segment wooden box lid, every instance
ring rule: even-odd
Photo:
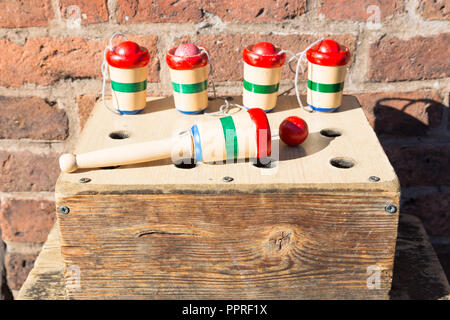
[[[308,139],[299,147],[290,147],[279,141],[279,137],[273,138],[272,157],[279,160],[272,162],[271,168],[258,168],[250,162],[223,164],[209,164],[201,163],[190,169],[177,168],[170,159],[134,165],[128,165],[113,169],[98,169],[80,170],[74,173],[61,173],[57,182],[56,191],[57,196],[92,192],[97,193],[174,193],[193,192],[204,193],[227,192],[241,192],[260,193],[326,190],[332,191],[359,190],[379,192],[387,191],[397,192],[399,188],[398,180],[372,128],[369,124],[356,98],[352,96],[344,95],[341,109],[334,113],[310,113],[299,108],[295,96],[280,96],[274,112],[267,114],[273,131],[278,131],[278,126],[284,118],[294,115],[302,117],[308,124],[310,132]],[[95,106],[80,136],[74,153],[81,153],[103,148],[169,137],[201,120],[212,117],[211,115],[184,115],[175,110],[172,97],[149,97],[144,112],[138,115],[126,116],[117,115],[106,109],[100,100]],[[350,168],[338,168],[329,163],[333,159],[343,159],[352,161],[355,165]],[[209,101],[207,112],[217,111],[223,100]],[[341,135],[337,137],[326,137],[320,132],[327,129],[338,131]],[[129,137],[125,139],[112,139],[110,134],[125,133]],[[234,97],[232,102],[241,104],[241,97]],[[89,183],[80,183],[80,178],[90,178]],[[371,175],[380,178],[375,182],[370,180]],[[233,177],[231,182],[224,181],[223,177]],[[111,100],[107,100],[107,104],[111,105]]]

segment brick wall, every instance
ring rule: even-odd
[[[119,30],[149,49],[152,57],[148,79],[148,92],[153,95],[170,95],[168,70],[164,60],[165,52],[175,44],[188,40],[206,46],[212,53],[218,92],[222,94],[241,94],[242,76],[241,52],[244,46],[262,40],[271,41],[285,49],[300,51],[309,43],[323,36],[329,36],[349,46],[353,53],[352,63],[344,91],[357,95],[370,121],[378,135],[400,179],[402,187],[402,212],[419,216],[436,245],[442,252],[441,257],[448,266],[450,235],[450,141],[449,103],[450,81],[450,5],[448,0],[285,0],[281,1],[267,0],[152,0],[33,0],[23,1],[5,0],[0,3],[0,171],[0,229],[3,242],[0,246],[0,278],[6,282],[8,290],[2,285],[4,297],[20,288],[55,220],[53,194],[55,181],[59,173],[57,159],[62,152],[71,150],[101,89],[100,64],[107,37]],[[291,89],[293,76],[285,68],[280,90]]]

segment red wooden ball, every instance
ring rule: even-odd
[[[318,51],[324,53],[336,53],[341,51],[341,47],[340,46],[336,41],[329,39],[324,39],[319,45]]]
[[[254,45],[253,44],[252,51],[254,52],[261,55],[273,55],[277,53],[277,50],[274,45],[269,42],[260,42]]]
[[[282,121],[279,127],[279,136],[283,142],[290,146],[295,146],[300,144],[305,141],[309,133],[307,124],[304,120],[299,117],[295,116],[290,116]]]
[[[137,43],[130,41],[125,41],[116,46],[115,49],[116,54],[127,57],[128,56],[132,56],[137,54],[141,52],[141,48]]]
[[[200,52],[199,48],[195,45],[190,43],[185,43],[178,46],[178,47],[175,52],[175,55],[178,56],[191,56],[198,55]]]

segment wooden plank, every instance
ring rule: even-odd
[[[79,266],[82,276],[82,285],[79,291],[70,291],[70,295],[77,299],[113,298],[142,299],[356,299],[384,299],[388,297],[392,272],[398,215],[385,212],[385,205],[393,200],[398,206],[398,194],[343,192],[325,193],[275,193],[268,194],[246,194],[236,193],[203,195],[200,199],[197,194],[111,194],[99,196],[82,195],[60,198],[61,203],[72,209],[68,215],[58,215],[62,235],[62,250],[65,264]],[[380,290],[367,289],[367,270],[368,266],[376,266],[381,271]]]
[[[300,116],[306,120],[310,129],[310,135],[303,145],[293,148],[286,145],[275,138],[273,142],[273,156],[276,160],[270,169],[258,168],[247,162],[223,165],[199,163],[194,169],[180,169],[171,164],[170,159],[135,165],[128,165],[112,170],[93,169],[61,174],[56,186],[56,195],[89,192],[122,192],[126,190],[152,190],[156,192],[175,193],[187,190],[200,192],[213,190],[217,192],[234,190],[246,192],[263,192],[273,190],[358,190],[398,191],[398,181],[396,175],[355,97],[351,96],[344,96],[342,109],[336,113],[309,113],[298,108],[295,96],[279,96],[276,110],[268,115],[272,129],[276,131],[283,118],[292,115]],[[172,98],[148,98],[148,105],[142,114],[134,116],[119,116],[105,109],[101,103],[97,103],[82,133],[75,152],[85,152],[107,147],[169,137],[175,134],[177,130],[189,128],[193,123],[213,117],[208,115],[183,115],[174,109]],[[330,160],[336,157],[353,158],[355,166],[349,169],[336,168],[330,164]],[[335,129],[341,132],[341,136],[334,138],[325,137],[319,132],[324,129]],[[122,140],[109,138],[111,132],[126,132],[130,137]],[[223,100],[210,101],[207,112],[216,111]],[[79,184],[79,178],[88,177],[92,180],[87,184]],[[368,180],[371,175],[381,178],[379,182],[373,183]],[[230,183],[224,183],[222,177],[229,176],[235,179]],[[232,102],[241,103],[241,97],[235,97]]]
[[[390,292],[391,299],[400,300],[410,299],[419,300],[450,299],[450,286],[445,274],[421,222],[417,217],[410,215],[403,214],[400,216],[397,245],[395,257],[394,274],[391,293]]]
[[[56,223],[49,234],[48,238],[35,262],[34,266],[20,290],[17,299],[20,300],[39,300],[43,299],[54,300],[64,300],[68,299],[64,277],[65,266],[62,258],[59,233],[59,225]]]
[[[396,248],[392,289],[390,295],[391,299],[448,299],[450,295],[449,283],[419,219],[407,214],[402,214],[400,218]],[[66,299],[67,297],[63,283],[64,266],[61,254],[45,254],[43,249],[19,294],[17,299]],[[60,244],[56,226],[52,231],[47,241],[53,244],[45,244],[43,248],[52,247],[59,252]],[[54,276],[48,276],[49,266],[53,269]]]

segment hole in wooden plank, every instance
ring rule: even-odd
[[[273,168],[276,166],[276,162],[274,159],[270,158],[264,158],[262,159],[251,159],[252,163],[253,161],[253,166],[257,167],[258,168],[268,169]]]
[[[118,140],[122,139],[126,139],[129,138],[130,134],[128,132],[124,131],[115,131],[110,133],[109,136],[112,139]]]
[[[194,159],[179,159],[174,162],[175,167],[182,169],[191,169],[196,167],[196,163]]]
[[[336,137],[341,136],[341,132],[335,129],[324,129],[320,131],[320,134],[323,136],[332,138]]]
[[[355,165],[355,161],[349,158],[346,158],[340,157],[338,158],[334,158],[330,160],[330,164],[335,167],[338,168],[343,169],[347,169],[351,168]]]

